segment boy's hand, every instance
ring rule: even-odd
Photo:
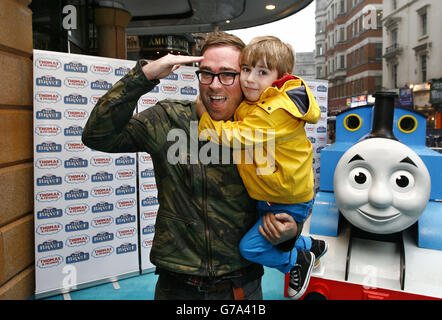
[[[267,213],[263,218],[263,227],[259,226],[259,230],[262,236],[274,245],[279,244],[291,239],[296,236],[297,230],[297,225],[293,217],[285,213],[281,213],[275,214],[271,213]]]
[[[196,101],[196,112],[198,116],[198,118],[201,118],[202,114],[207,111],[207,110],[201,99],[200,95],[198,95]]]
[[[191,63],[195,62],[199,62],[203,60],[203,57],[189,56],[184,56],[168,54],[164,56],[143,66],[142,70],[147,78],[147,79],[152,80],[157,79],[161,79],[167,76],[172,72],[179,68],[183,64]]]

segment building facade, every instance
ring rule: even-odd
[[[441,86],[442,80],[442,38],[440,33],[442,29],[442,21],[439,15],[442,11],[442,0],[394,0],[392,1],[384,1],[384,12],[382,21],[384,29],[383,40],[385,47],[383,53],[383,87],[388,90],[398,92],[399,96],[399,105],[419,111],[427,116],[427,145],[434,147],[442,147],[442,107],[440,98],[434,99],[431,95],[432,86]]]
[[[329,114],[333,115],[346,108],[357,103],[368,103],[370,95],[382,88],[382,0],[316,0],[316,11],[315,15],[316,25],[316,46],[315,55],[316,77],[320,79],[327,79],[329,83],[329,99],[328,104]]]
[[[382,20],[384,28],[383,41],[385,45],[383,56],[384,57],[383,66],[383,86],[388,89],[395,89],[417,84],[422,84],[442,76],[442,38],[440,33],[442,29],[442,21],[439,16],[442,11],[442,1],[438,0],[394,0],[390,1],[384,1],[384,11]]]
[[[300,53],[295,53],[295,65],[294,69],[292,73],[302,78],[307,79],[314,79],[316,75],[315,72],[315,63],[314,52],[298,52]]]

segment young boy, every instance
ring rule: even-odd
[[[213,142],[240,149],[242,162],[237,163],[237,167],[250,196],[258,201],[257,205],[259,217],[258,221],[241,240],[240,251],[245,259],[275,268],[284,273],[290,272],[288,296],[293,299],[299,299],[306,290],[314,264],[327,251],[327,244],[323,241],[300,236],[304,222],[307,218],[313,204],[314,184],[312,165],[312,146],[306,135],[304,128],[305,122],[316,123],[320,116],[320,109],[309,88],[301,78],[290,75],[294,65],[294,55],[291,47],[275,37],[256,37],[242,50],[240,58],[240,83],[245,99],[238,107],[234,115],[234,121],[216,121],[211,119],[201,103],[197,103],[197,110],[201,116],[199,124],[199,133],[203,136],[208,134]],[[296,244],[290,251],[281,251],[260,234],[263,224],[263,218],[267,212],[291,214],[297,224]],[[210,84],[215,80],[213,74],[199,70],[198,77],[202,84]],[[261,157],[253,156],[253,150],[257,154],[257,147],[267,159],[264,164]]]

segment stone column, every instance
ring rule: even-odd
[[[28,6],[32,0],[0,0],[0,75],[0,141],[0,280],[0,300],[29,299],[34,292],[35,287],[34,272],[34,259],[33,170],[33,66],[31,58],[33,48],[32,25],[32,13]]]
[[[126,34],[125,29],[131,19],[131,15],[127,11],[117,8],[101,7],[95,9],[95,23],[98,29],[98,35],[97,39],[98,47],[98,55],[100,56],[121,59],[127,59],[126,40]]]

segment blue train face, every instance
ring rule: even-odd
[[[357,143],[345,152],[337,164],[334,176],[334,188],[336,201],[341,212],[349,222],[361,229],[372,233],[387,234],[402,231],[417,221],[424,210],[429,200],[431,185],[430,175],[424,163],[416,153],[405,145],[395,140],[382,138],[370,138]]]

